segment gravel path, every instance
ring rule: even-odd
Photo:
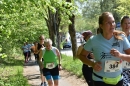
[[[40,79],[40,75],[39,68],[37,64],[36,65],[33,58],[32,61],[30,61],[24,65],[24,70],[23,75],[27,78],[30,85],[31,86],[40,86],[41,80]],[[65,70],[61,70],[63,71],[60,71],[60,75],[59,86],[88,86],[87,83],[83,80],[78,78],[74,75],[73,75]]]

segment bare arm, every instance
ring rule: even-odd
[[[43,55],[43,51],[44,50],[40,49],[39,58],[40,68],[43,69],[42,59]]]
[[[79,56],[78,56],[81,61],[85,64],[90,66],[96,71],[101,71],[102,68],[100,64],[102,63],[100,62],[94,62],[90,60],[87,58],[86,58],[90,52],[87,51],[83,49],[82,50]]]
[[[58,58],[59,64],[61,64],[61,57],[60,53],[58,49],[56,49],[56,53]]]
[[[91,52],[85,51],[87,50],[82,49],[80,54],[78,56],[79,58],[83,63],[92,67],[94,67],[94,62],[93,62],[87,58],[86,58],[89,54]]]
[[[76,52],[77,56],[80,55],[80,54],[83,49],[83,45],[80,45],[77,50],[77,54]]]
[[[35,46],[34,53],[35,51],[37,55],[39,51],[38,48],[38,42]]]
[[[124,51],[126,53],[124,54],[120,53],[118,50],[114,49],[113,49],[109,52],[114,56],[118,58],[120,58],[126,61],[130,62],[130,48]]]

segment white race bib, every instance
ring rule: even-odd
[[[51,69],[55,68],[55,63],[47,63],[46,66],[46,68]]]
[[[122,67],[125,68],[130,68],[130,62],[124,61],[123,60]]]
[[[122,67],[122,62],[120,61],[107,60],[106,62],[105,60],[105,65],[104,72],[115,72],[119,71]]]

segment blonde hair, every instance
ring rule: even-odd
[[[45,39],[44,44],[46,45],[47,44],[51,44],[52,46],[52,40],[48,38],[49,39]]]

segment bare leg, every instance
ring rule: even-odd
[[[46,80],[48,81],[48,84],[49,86],[53,86],[53,82],[51,78],[50,80]]]
[[[54,80],[54,86],[59,86],[59,80]]]
[[[45,80],[45,76],[44,78],[43,74],[41,74],[41,80],[44,84]]]

